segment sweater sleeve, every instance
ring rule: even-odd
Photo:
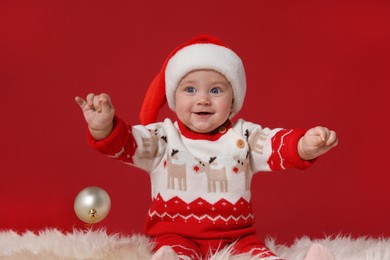
[[[304,129],[263,128],[262,126],[241,120],[239,120],[237,129],[240,129],[248,141],[249,151],[248,156],[251,163],[251,169],[253,173],[262,172],[274,171],[291,168],[305,169],[305,168],[310,167],[315,160],[305,161],[300,158],[297,148],[299,139],[308,131]]]
[[[117,117],[114,117],[114,127],[110,135],[106,138],[98,141],[93,138],[87,127],[87,138],[90,145],[95,149],[103,154],[117,159],[129,163],[134,163],[132,158],[135,153],[137,146],[131,131],[131,127],[127,126],[126,123]]]
[[[303,169],[308,168],[312,164],[315,159],[309,161],[300,159],[297,148],[299,139],[305,134],[306,130],[300,129],[282,129],[273,136],[271,140],[272,152],[268,160],[268,163],[272,171],[273,170],[280,170],[290,168],[294,168]]]
[[[160,163],[163,157],[166,146],[166,135],[161,123],[156,123],[145,126],[141,125],[130,126],[118,117],[114,117],[114,128],[110,135],[106,138],[98,141],[93,138],[88,129],[87,130],[87,137],[90,145],[101,153],[144,170],[150,172]]]

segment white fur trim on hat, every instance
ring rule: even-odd
[[[205,43],[200,43],[187,46],[181,49],[168,61],[165,72],[165,80],[166,96],[169,107],[173,110],[175,110],[175,92],[178,85],[182,78],[192,71],[202,69],[207,69],[214,70],[224,75],[231,85],[234,93],[234,100],[231,118],[241,109],[245,97],[246,89],[246,78],[243,64],[239,56],[230,49],[220,45]]]

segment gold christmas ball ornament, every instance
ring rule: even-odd
[[[93,186],[95,187],[88,187],[79,192],[74,202],[74,210],[78,218],[82,221],[89,224],[93,224],[102,221],[108,214],[110,210],[111,206],[111,201],[109,196],[107,192],[101,188]]]

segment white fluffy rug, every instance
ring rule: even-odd
[[[71,233],[63,233],[57,230],[46,230],[38,233],[28,232],[21,234],[11,231],[4,231],[0,232],[0,259],[15,259],[19,260],[32,259],[49,260],[81,259],[85,260],[94,259],[104,259],[149,260],[151,256],[151,251],[152,245],[148,239],[142,235],[122,236],[124,235],[108,235],[104,230],[96,231],[86,231],[76,230]],[[390,239],[377,239],[364,237],[355,239],[348,237],[339,236],[337,237],[314,240],[304,237],[296,240],[292,246],[276,245],[274,240],[270,239],[266,240],[266,245],[279,256],[289,260],[302,260],[311,243],[315,242],[323,245],[332,250],[338,260],[386,260],[390,259]],[[230,256],[228,249],[225,249],[210,258],[210,260],[246,260],[251,258],[247,255],[235,256]]]

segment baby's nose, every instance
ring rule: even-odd
[[[209,96],[206,94],[201,94],[200,93],[199,98],[197,103],[200,105],[209,105],[211,103],[210,100]]]

